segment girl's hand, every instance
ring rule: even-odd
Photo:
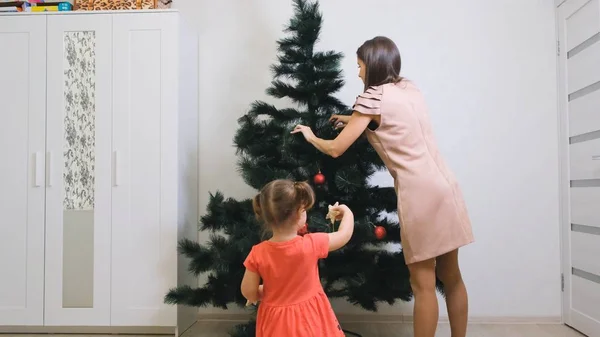
[[[332,207],[331,211],[336,211],[337,213],[336,218],[341,218],[341,222],[338,230],[328,234],[329,236],[329,252],[339,249],[348,243],[352,236],[354,229],[354,217],[352,211],[345,205],[338,205],[333,207]]]
[[[335,220],[341,220],[344,216],[346,214],[352,214],[351,210],[345,205],[343,204],[341,205],[335,205],[331,207],[330,212],[336,212],[333,214],[336,214]]]
[[[335,114],[331,116],[329,120],[333,125],[336,130],[341,129],[342,129],[347,125],[349,121],[351,116]]]
[[[255,302],[251,302],[247,300],[246,305],[247,306],[253,305],[257,305],[258,301],[262,301],[263,297],[263,285],[259,285],[258,292],[258,300]]]
[[[302,133],[306,141],[310,142],[315,138],[316,138],[313,132],[310,127],[302,125],[297,125],[291,132],[292,134],[301,133]]]

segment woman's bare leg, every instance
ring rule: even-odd
[[[444,285],[448,313],[451,329],[451,337],[466,337],[468,317],[468,297],[465,285],[462,278],[458,261],[458,249],[441,256],[437,257],[437,275]]]
[[[429,260],[408,265],[410,273],[410,280],[415,302],[414,307],[414,320],[413,324],[415,337],[434,337],[437,327],[439,312],[435,285],[436,281],[435,268],[435,258]]]

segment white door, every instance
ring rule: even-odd
[[[46,18],[42,16],[0,16],[0,63],[2,67],[0,80],[0,325],[43,325],[44,263],[44,174],[45,130]]]
[[[559,68],[559,89],[561,120],[561,142],[562,164],[561,168],[562,182],[561,186],[562,204],[564,287],[564,319],[567,324],[591,337],[600,337],[600,83],[600,0],[565,0],[558,8]]]
[[[77,15],[48,15],[47,52],[47,157],[46,226],[45,325],[81,325],[90,326],[110,324],[111,172],[111,50],[111,15],[90,13]]]
[[[176,307],[163,303],[164,296],[177,282],[177,215],[176,211],[177,199],[177,144],[176,139],[177,117],[177,57],[178,41],[176,13],[116,14],[113,19],[113,39],[114,43],[113,64],[113,126],[113,147],[116,166],[112,204],[112,296],[111,321],[113,325],[156,326],[176,326]]]

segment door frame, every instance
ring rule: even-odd
[[[559,215],[561,258],[561,298],[562,322],[576,330],[579,329],[573,326],[582,322],[579,316],[573,316],[571,308],[572,296],[571,288],[573,276],[572,272],[571,239],[572,235],[571,208],[570,202],[571,196],[570,169],[569,117],[568,113],[569,95],[567,88],[568,79],[567,66],[567,46],[564,16],[560,14],[566,10],[567,6],[579,9],[591,0],[556,0],[555,17],[556,22],[557,60],[557,80],[558,130],[559,188]],[[576,10],[568,14],[574,14]]]
[[[566,85],[567,81],[566,66],[566,48],[560,48],[565,45],[563,21],[560,14],[561,6],[567,0],[556,0],[556,8],[555,12],[557,49],[556,53],[557,63],[557,94],[558,144],[559,174],[558,178],[559,192],[559,225],[561,257],[561,309],[562,323],[571,325],[570,308],[571,296],[570,291],[564,291],[570,289],[571,283],[571,264],[570,241],[571,237],[570,224],[570,190],[569,167],[569,137],[567,105],[567,92]]]

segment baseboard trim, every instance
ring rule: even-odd
[[[543,316],[539,317],[533,316],[521,316],[517,317],[503,316],[495,316],[491,317],[481,316],[474,316],[469,318],[470,324],[561,324],[562,320],[560,316]],[[390,315],[368,314],[338,314],[337,316],[340,323],[410,323],[414,320],[411,315]],[[201,313],[198,320],[204,322],[213,321],[246,322],[251,316],[247,314],[209,314]],[[442,316],[439,321],[442,323],[447,323],[449,318]]]
[[[176,331],[176,327],[138,327],[118,326],[112,327],[90,326],[0,326],[0,334],[5,334],[9,333],[14,334],[131,334],[154,335],[167,335],[174,336]]]
[[[233,322],[246,322],[251,318],[251,314],[214,314],[200,313],[198,316],[198,322],[216,322],[220,321]]]
[[[498,325],[507,324],[562,324],[562,318],[559,316],[490,316],[472,316],[468,318],[470,324],[500,324]],[[409,323],[413,322],[413,315],[407,316],[402,317],[404,318],[403,322]],[[441,323],[448,323],[449,321],[447,316],[440,316],[439,321]]]

